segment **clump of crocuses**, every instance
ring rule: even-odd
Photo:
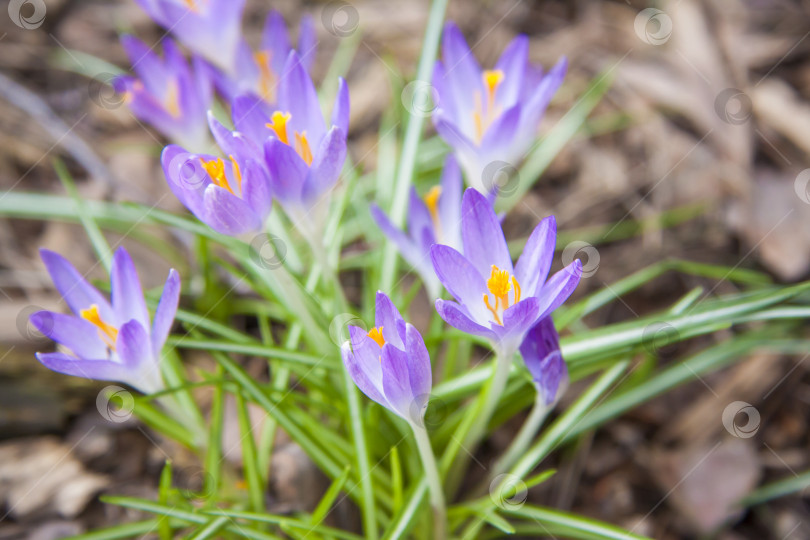
[[[170,271],[154,317],[151,323],[136,269],[127,251],[120,247],[114,254],[110,276],[111,302],[94,287],[62,256],[52,251],[41,249],[41,257],[57,289],[73,313],[68,315],[50,311],[40,311],[31,315],[30,321],[41,333],[69,350],[68,352],[37,353],[38,360],[49,369],[69,375],[99,380],[123,382],[145,393],[154,393],[164,388],[159,364],[162,348],[169,334],[178,306],[180,291],[180,278],[174,270]]]

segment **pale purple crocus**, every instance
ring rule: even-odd
[[[439,185],[433,187],[421,198],[412,187],[408,210],[408,229],[407,234],[396,227],[379,207],[375,205],[371,206],[372,217],[385,235],[394,243],[402,256],[419,274],[431,298],[436,299],[441,295],[441,283],[434,272],[430,257],[430,248],[437,243],[447,245],[461,251],[461,198],[463,181],[459,167],[454,157],[449,155],[446,159]]]
[[[346,369],[359,389],[368,397],[415,426],[421,426],[432,385],[430,357],[423,340],[417,329],[405,321],[388,296],[378,291],[376,297],[376,309],[375,326],[368,332],[360,327],[349,326],[350,339],[341,346],[341,355]]]
[[[261,231],[272,206],[272,197],[267,172],[259,162],[245,158],[240,154],[231,154],[226,158],[205,154],[192,153],[176,145],[168,145],[161,155],[162,167],[170,188],[177,198],[199,219],[217,232],[232,236]]]
[[[171,269],[153,319],[151,323],[136,269],[127,251],[120,247],[114,254],[110,278],[111,302],[95,288],[61,255],[44,249],[40,251],[42,259],[57,289],[73,313],[69,315],[48,311],[35,312],[30,318],[30,323],[43,334],[66,348],[70,352],[36,353],[37,359],[48,368],[59,373],[92,379],[125,383],[147,394],[161,391],[164,387],[159,365],[162,349],[172,326],[179,302],[180,280],[176,271]]]
[[[434,245],[431,249],[431,259],[438,278],[456,301],[436,300],[436,308],[440,316],[449,324],[462,331],[487,338],[500,357],[510,359],[531,329],[541,320],[548,316],[568,298],[579,282],[582,270],[581,262],[577,260],[547,279],[551,267],[556,241],[556,223],[553,216],[543,219],[530,236],[517,263],[513,266],[500,223],[489,201],[475,189],[468,188],[462,197],[461,233],[464,254],[447,245]]]
[[[243,40],[239,43],[233,68],[233,73],[215,72],[214,79],[216,86],[230,103],[239,96],[246,94],[259,98],[269,104],[276,104],[278,97],[278,87],[283,70],[288,57],[293,48],[283,17],[276,10],[271,10],[267,16],[259,48],[255,51]],[[298,35],[297,49],[303,66],[306,71],[310,70],[315,57],[317,41],[312,17],[304,16],[301,20]]]
[[[551,317],[547,316],[542,319],[529,331],[519,349],[522,357],[544,406],[548,407],[555,403],[566,387],[568,382],[568,371],[561,352],[558,333]]]
[[[265,138],[257,142],[263,144],[265,161],[273,187],[273,194],[300,225],[314,218],[306,216],[314,205],[322,200],[338,179],[344,164],[347,152],[347,138],[349,119],[349,94],[345,81],[341,78],[329,125],[324,121],[315,87],[299,55],[294,51],[289,54],[279,82],[277,105],[268,118],[261,108],[243,109],[235,104],[234,117],[236,128],[252,137],[261,136],[261,122],[265,127]],[[252,127],[239,127],[247,123]]]
[[[436,62],[432,79],[437,99],[437,107],[432,117],[437,132],[454,150],[465,173],[468,185],[486,194],[498,188],[497,172],[506,166],[517,167],[535,141],[540,121],[552,97],[562,82],[567,65],[564,57],[545,75],[540,66],[530,64],[528,59],[529,41],[526,35],[517,36],[506,48],[492,70],[482,70],[457,26],[451,22],[445,25],[442,43],[442,59]]]
[[[208,68],[195,57],[189,64],[172,40],[166,39],[162,42],[163,58],[133,36],[122,36],[121,41],[130,59],[136,76],[125,75],[116,78],[113,83],[116,91],[122,93],[126,104],[138,119],[152,126],[172,141],[198,151],[203,150],[210,141],[206,119],[206,112],[212,101],[212,91],[209,76],[204,73]]]
[[[241,21],[245,0],[135,0],[152,19],[162,26],[191,51],[201,56],[226,73],[232,73],[241,34]]]

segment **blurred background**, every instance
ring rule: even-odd
[[[810,2],[799,0],[616,2],[606,1],[451,1],[447,17],[457,21],[482,64],[491,67],[506,44],[519,32],[531,36],[531,59],[548,67],[565,54],[570,70],[543,123],[544,134],[585,97],[593,81],[613,81],[580,132],[559,153],[529,195],[506,219],[507,232],[524,236],[542,215],[556,214],[561,232],[559,250],[582,258],[587,272],[576,298],[651,264],[675,258],[766,272],[776,283],[810,278]],[[0,295],[0,538],[57,538],[140,517],[135,512],[99,503],[99,492],[153,497],[163,462],[171,455],[181,480],[199,488],[201,469],[182,449],[140,426],[133,418],[109,418],[95,405],[102,383],[60,376],[41,368],[32,354],[53,346],[27,326],[27,316],[39,309],[58,309],[61,304],[37,256],[38,246],[58,250],[92,277],[102,277],[82,227],[67,220],[18,219],[5,191],[66,194],[54,170],[54,159],[64,161],[84,199],[134,201],[168,211],[185,211],[168,189],[157,161],[163,142],[158,134],[137,121],[108,84],[115,73],[129,69],[117,36],[125,31],[153,44],[163,33],[132,1],[12,0],[0,16]],[[776,500],[747,513],[728,513],[727,506],[761,483],[798,474],[810,467],[810,390],[807,358],[759,355],[737,359],[732,366],[646,403],[554,457],[558,475],[529,494],[535,502],[582,513],[658,538],[810,538],[810,491]],[[352,97],[350,156],[366,171],[375,169],[380,121],[387,110],[400,106],[400,90],[414,73],[429,6],[427,1],[304,2],[250,0],[244,20],[248,40],[257,40],[267,9],[279,9],[294,30],[304,12],[313,15],[320,40],[314,76],[321,80],[341,40],[356,40],[356,51],[347,75]],[[711,294],[734,292],[735,285],[666,271],[657,279],[589,317],[591,327],[659,311],[698,285]],[[327,484],[301,450],[289,442],[274,457],[270,507],[279,512],[310,508]],[[183,265],[182,255],[162,253],[138,242],[137,230],[125,239],[147,288],[161,284],[170,265]],[[520,423],[503,426],[482,451],[483,459],[504,449]],[[723,422],[723,412],[737,401],[749,407],[745,432]],[[662,362],[689,352],[690,342],[656,351]],[[357,516],[348,506],[334,515],[337,524],[348,527]],[[563,405],[577,396],[577,386],[569,390]]]

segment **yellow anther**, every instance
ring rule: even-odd
[[[503,70],[485,70],[482,75],[484,83],[487,89],[488,99],[488,103],[491,104],[494,100],[496,90],[503,80],[505,76]]]
[[[110,349],[115,350],[115,345],[118,334],[118,329],[102,320],[99,313],[97,304],[93,304],[88,308],[80,311],[80,316],[98,328],[99,336]]]
[[[195,0],[184,0],[184,2],[189,9],[193,11],[197,11],[197,7],[196,2]]]
[[[313,155],[308,141],[306,135],[306,131],[301,133],[295,132],[295,149],[301,158],[306,162],[308,166],[312,164],[313,160]]]
[[[480,92],[476,92],[474,97],[475,105],[472,112],[476,143],[480,143],[484,134],[491,124],[497,119],[499,112],[495,104],[495,96],[498,88],[504,79],[505,75],[502,70],[485,70],[482,74],[483,83],[486,89],[486,103],[483,103]]]
[[[423,199],[429,211],[434,222],[434,224],[438,223],[438,202],[442,192],[441,186],[434,186],[424,195]]]
[[[496,323],[499,325],[503,325],[498,314],[498,299],[496,298],[495,302],[495,306],[490,305],[489,298],[488,294],[484,294],[483,297],[484,302],[487,308],[492,314]]]
[[[254,53],[254,60],[259,70],[259,87],[261,96],[268,102],[275,102],[275,92],[277,79],[275,74],[272,69],[271,62],[272,55],[271,51],[258,51]]]
[[[379,328],[375,327],[370,330],[367,335],[377,343],[381,348],[385,344],[385,340],[382,333],[383,328],[381,325]]]
[[[176,118],[180,117],[181,113],[179,102],[179,94],[178,87],[175,81],[170,81],[168,87],[166,99],[164,103],[166,109],[172,117]]]
[[[484,293],[483,298],[486,308],[492,313],[494,320],[497,324],[502,325],[502,321],[501,316],[506,309],[520,301],[521,297],[521,288],[516,277],[510,275],[508,271],[499,269],[496,265],[492,265],[491,275],[486,283],[489,293]],[[509,292],[514,288],[513,300],[510,304]],[[494,306],[490,301],[489,294],[494,295]]]
[[[203,167],[211,178],[213,183],[218,186],[228,190],[230,193],[235,194],[231,187],[226,174],[224,161],[220,158],[207,161],[202,158],[199,159]],[[231,156],[235,174],[240,182],[240,188],[241,186],[241,174],[235,161]]]
[[[521,288],[515,276],[512,277],[512,282],[515,290],[514,297],[514,302],[515,304],[519,302],[521,297]]]
[[[238,164],[233,155],[229,155],[229,159],[232,164],[232,169],[235,177],[237,181],[237,184],[241,194],[242,181],[242,177],[240,169]]]
[[[289,145],[289,140],[287,134],[287,123],[291,118],[291,113],[283,113],[280,111],[275,111],[271,117],[271,122],[266,124],[266,126],[274,131],[278,139],[283,143]]]
[[[502,298],[507,295],[511,288],[509,279],[510,277],[508,271],[504,270],[500,270],[497,266],[492,265],[491,275],[487,282],[487,286],[490,292],[497,298]]]

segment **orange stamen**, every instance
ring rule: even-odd
[[[309,144],[306,135],[306,131],[301,133],[295,132],[295,150],[307,164],[308,166],[312,164],[313,160],[313,155]]]
[[[206,161],[202,158],[200,158],[203,167],[211,178],[214,184],[227,190],[231,193],[234,194],[226,175],[224,162],[220,157],[213,160]],[[238,173],[238,167],[234,160],[234,168],[237,173],[240,179],[242,175]]]
[[[170,81],[168,89],[166,99],[164,103],[166,109],[172,117],[176,118],[180,117],[181,114],[179,102],[179,96],[178,87],[175,81]]]
[[[522,292],[518,281],[515,276],[510,276],[508,271],[499,269],[496,265],[492,265],[491,275],[486,283],[489,293],[485,293],[483,297],[485,305],[492,314],[496,323],[502,325],[501,315],[506,309],[520,301]],[[509,292],[514,288],[513,300],[510,305]],[[489,294],[494,295],[494,306],[490,303]]]
[[[291,113],[283,113],[280,111],[275,111],[271,117],[271,122],[266,124],[266,126],[274,131],[278,139],[283,143],[289,145],[289,140],[287,134],[287,123],[291,118]]]
[[[482,73],[482,77],[486,91],[486,105],[482,101],[480,92],[476,92],[475,99],[475,106],[472,113],[475,132],[476,143],[480,143],[486,131],[499,115],[495,102],[496,91],[506,75],[500,70],[486,70]]]
[[[93,304],[88,309],[80,310],[80,316],[98,328],[99,336],[111,350],[115,350],[115,345],[118,333],[118,329],[102,320],[99,313],[97,304]]]
[[[382,333],[383,327],[381,326],[378,328],[374,328],[366,334],[372,339],[381,347],[385,344],[385,340]]]
[[[259,70],[259,84],[261,96],[266,100],[270,102],[275,101],[276,77],[271,66],[271,62],[272,53],[269,51],[258,51],[254,53],[254,60]]]

